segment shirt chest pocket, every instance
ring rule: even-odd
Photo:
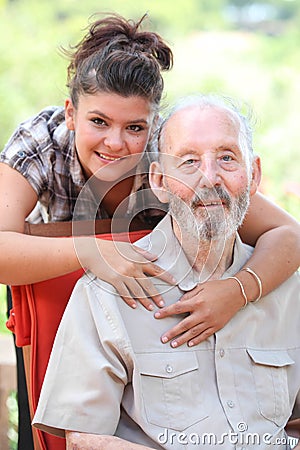
[[[247,349],[247,352],[251,359],[255,383],[255,387],[257,394],[257,398],[260,414],[267,419],[272,421],[279,426],[282,426],[289,417],[291,413],[291,409],[289,401],[288,379],[287,375],[289,367],[294,362],[285,350],[263,350]]]
[[[201,376],[196,355],[189,352],[174,352],[173,354],[167,353],[149,355],[142,354],[138,355],[138,362],[142,396],[146,415],[149,422],[160,427],[169,428],[176,430],[183,430],[208,416],[204,406],[204,400],[205,393],[203,388],[202,390]]]

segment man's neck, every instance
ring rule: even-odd
[[[224,273],[232,263],[234,243],[236,235],[234,234],[226,238],[227,239],[222,238],[209,241],[205,240],[197,240],[191,235],[183,235],[175,221],[172,221],[174,233],[183,249],[186,256],[192,267],[199,275],[199,281],[204,281],[210,279],[220,279]]]

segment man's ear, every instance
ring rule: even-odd
[[[74,120],[75,113],[75,109],[73,105],[72,100],[69,98],[68,97],[65,101],[65,117],[66,125],[69,130],[75,130],[75,118]]]
[[[252,177],[250,187],[250,195],[254,195],[258,189],[261,179],[261,161],[259,157],[257,156],[256,155],[252,164]]]
[[[149,170],[149,181],[151,188],[153,192],[160,201],[160,202],[164,203],[168,203],[169,201],[169,197],[168,190],[165,188],[164,177],[163,171],[160,163],[155,161],[151,163]]]

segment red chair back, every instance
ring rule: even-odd
[[[30,345],[30,364],[29,373],[25,366],[27,380],[29,379],[29,401],[32,413],[36,410],[40,392],[56,332],[75,283],[83,273],[83,269],[60,277],[24,286],[12,286],[13,310],[7,326],[16,334],[16,344],[21,347]],[[65,450],[65,440],[43,432],[39,430],[33,430],[37,433],[40,450]],[[116,241],[127,241],[134,242],[149,233],[151,229],[143,230],[139,224],[138,229],[127,232],[120,232],[116,234],[104,233],[96,234],[102,239],[111,240],[113,236]],[[70,235],[62,230],[62,223],[57,224],[51,224],[51,231],[48,226],[39,225],[36,229],[31,226],[30,234],[64,236]],[[102,226],[102,232],[108,228]],[[100,221],[103,226],[105,221]],[[59,234],[57,228],[60,228]]]

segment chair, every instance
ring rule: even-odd
[[[71,293],[76,282],[83,273],[82,269],[66,275],[41,282],[22,286],[12,286],[13,308],[7,324],[8,328],[16,334],[16,345],[23,348],[25,369],[28,391],[29,403],[32,417],[36,409],[48,361],[57,329]],[[146,229],[144,224],[137,220],[133,220],[128,229],[128,222],[124,219],[114,220],[112,233],[112,222],[108,219],[94,221],[92,227],[96,236],[102,239],[133,242],[149,233],[155,224]],[[39,224],[33,225],[26,222],[25,233],[38,236],[57,237],[67,237],[72,236],[72,222],[57,222],[59,223]],[[65,440],[40,431],[33,428],[35,450],[65,450]],[[76,235],[91,235],[91,222],[77,222]]]

